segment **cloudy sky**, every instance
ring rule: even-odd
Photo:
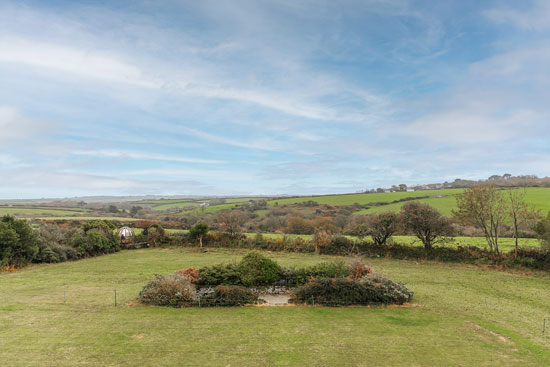
[[[497,173],[550,175],[550,0],[508,1],[307,0],[93,1],[0,0],[0,198],[65,197],[83,195],[200,194],[299,194],[351,192],[381,186],[436,182],[465,178],[484,178]]]

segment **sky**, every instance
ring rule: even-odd
[[[345,193],[398,184],[417,184],[481,178],[504,173],[550,176],[550,0],[516,1],[309,0],[93,1],[0,0],[0,199],[85,196],[90,195],[252,195]]]

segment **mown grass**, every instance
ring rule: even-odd
[[[202,266],[238,260],[245,253],[218,250],[205,253],[182,249],[153,249],[130,251],[76,262],[34,266],[15,273],[0,274],[0,344],[3,366],[228,366],[547,366],[550,362],[550,337],[541,335],[542,319],[548,314],[550,275],[541,273],[519,274],[490,271],[470,266],[374,259],[367,259],[367,263],[376,271],[406,284],[415,291],[414,308],[249,307],[224,309],[174,309],[136,305],[135,299],[142,286],[156,274],[167,274],[188,266]],[[331,258],[324,256],[271,253],[280,264],[287,266],[309,265]],[[112,305],[116,287],[119,306]],[[66,304],[62,292],[67,294]]]

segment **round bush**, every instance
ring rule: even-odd
[[[145,285],[139,295],[139,301],[142,303],[163,306],[184,307],[193,305],[196,295],[195,287],[186,276],[176,274],[174,275],[166,276],[156,275],[156,279]]]
[[[247,304],[252,304],[258,300],[258,295],[251,290],[240,286],[231,286],[219,285],[213,289],[211,288],[206,288],[201,290],[198,295],[200,298],[200,305],[209,307],[222,306],[239,306]]]
[[[279,280],[279,268],[276,262],[256,252],[251,252],[244,257],[238,265],[238,270],[240,274],[242,284],[245,286],[260,286],[271,285]]]

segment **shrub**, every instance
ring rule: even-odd
[[[156,224],[152,224],[143,230],[142,235],[145,239],[145,241],[149,243],[153,248],[159,246],[167,241],[167,239],[164,228],[160,225],[155,223]]]
[[[120,246],[114,235],[112,236],[105,235],[97,231],[93,230],[89,230],[84,236],[78,234],[75,238],[75,247],[77,247],[78,251],[81,256],[95,256],[104,254],[108,253],[112,253],[120,250]]]
[[[359,279],[364,277],[372,273],[372,270],[359,261],[356,261],[349,265],[348,264],[348,269],[349,273],[348,278],[353,279]]]
[[[243,258],[238,265],[238,269],[241,281],[244,286],[260,286],[269,285],[278,281],[279,279],[279,268],[276,262],[256,252],[252,252],[243,257]]]
[[[327,278],[315,279],[307,284],[297,289],[294,293],[293,301],[300,303],[312,303],[335,306],[344,305],[392,304],[401,304],[408,302],[412,299],[413,293],[407,287],[400,283],[396,283],[390,280],[377,275],[372,275],[358,280],[341,278]]]
[[[413,292],[402,283],[395,282],[378,274],[372,274],[363,278],[359,282],[366,288],[370,290],[373,296],[372,303],[393,304],[401,304],[412,301]]]
[[[342,278],[347,277],[350,273],[350,271],[342,259],[337,261],[327,262],[322,262],[306,269],[308,275],[317,278]]]
[[[34,260],[39,250],[37,243],[37,237],[30,226],[27,221],[10,216],[4,216],[0,221],[0,267],[7,265],[23,266]]]
[[[77,259],[79,256],[78,252],[72,245],[72,237],[75,232],[75,229],[69,228],[61,228],[60,225],[47,223],[41,225],[38,234],[38,243],[39,251],[33,262],[41,263],[42,262],[53,263]]]
[[[144,286],[142,290],[139,294],[139,301],[142,303],[163,306],[182,307],[191,306],[193,303],[196,295],[196,291],[194,286],[187,277],[176,274],[174,275],[166,276],[156,275],[155,279]]]
[[[101,220],[93,220],[83,223],[82,227],[86,233],[87,232],[92,229],[99,230],[105,234],[110,233],[111,233],[118,228],[110,221],[105,219]]]
[[[293,300],[298,303],[318,304],[329,305],[343,305],[364,304],[368,303],[369,296],[367,290],[357,281],[341,278],[322,278],[315,279],[305,285],[300,287],[295,290]]]
[[[191,283],[195,284],[199,281],[200,277],[200,270],[195,268],[196,267],[188,267],[188,268],[181,270],[177,271],[176,273],[183,276],[187,277],[190,281]]]
[[[219,264],[213,266],[201,268],[200,273],[199,279],[197,283],[198,286],[203,287],[222,285],[241,285],[241,276],[236,264]]]
[[[358,253],[360,243],[341,235],[336,235],[331,237],[331,243],[327,246],[322,249],[320,253],[326,254],[345,255],[349,255]]]
[[[200,303],[201,306],[211,307],[220,306],[239,306],[247,304],[252,304],[258,300],[258,295],[251,290],[241,286],[219,285],[213,289],[209,288],[199,291]]]
[[[285,268],[281,267],[279,270],[279,276],[280,280],[277,285],[282,285],[288,287],[293,287],[300,286],[306,284],[310,276],[307,269],[303,268]]]

